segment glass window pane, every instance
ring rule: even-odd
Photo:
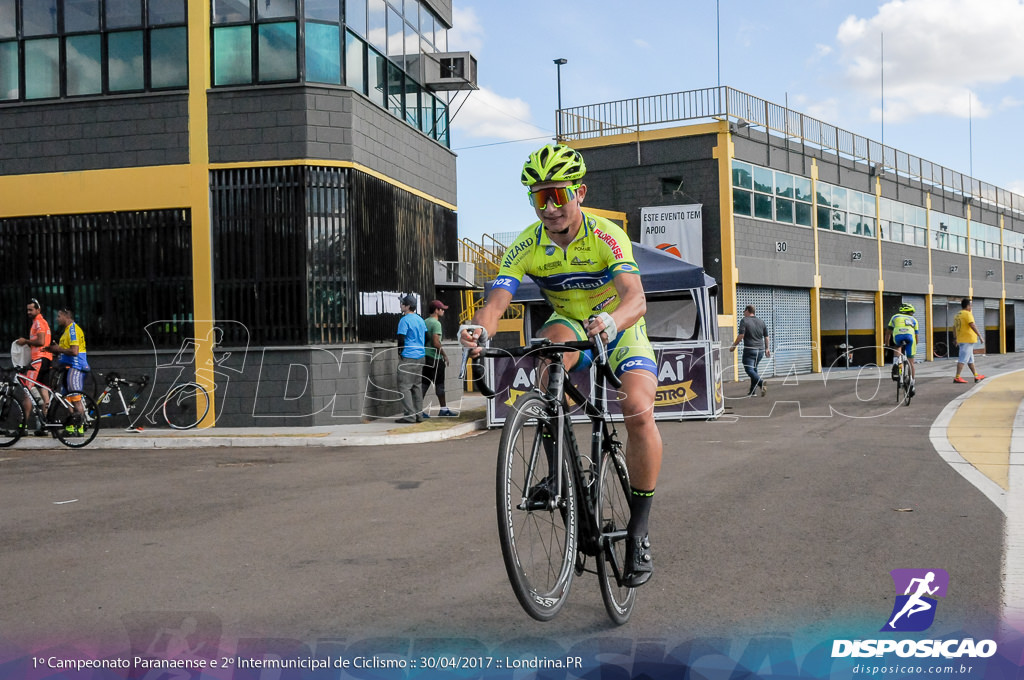
[[[407,76],[405,80],[405,102],[406,122],[410,125],[418,129],[422,129],[420,106],[420,93],[418,84],[412,78]]]
[[[344,6],[345,16],[345,23],[347,28],[354,31],[359,35],[365,37],[367,34],[367,0],[345,0]]]
[[[772,196],[754,193],[754,217],[771,220],[773,216]]]
[[[926,246],[926,231],[922,228],[914,228],[914,244],[920,246]]]
[[[19,69],[18,42],[10,42],[0,43],[0,100],[17,100],[20,95],[18,75]]]
[[[833,208],[844,211],[848,209],[847,195],[848,193],[846,189],[841,187],[833,187],[831,199]]]
[[[861,223],[864,235],[869,236],[875,236],[875,218],[871,217],[861,217]]]
[[[142,11],[141,0],[106,0],[105,4],[106,10],[106,29],[137,27],[142,25]]]
[[[131,31],[107,34],[108,52],[107,56],[109,87],[110,91],[144,90],[143,49],[143,36],[141,31]]]
[[[405,39],[404,54],[408,57],[415,57],[419,52],[419,36],[414,26],[406,22],[405,27]]]
[[[100,26],[99,17],[99,0],[64,0],[64,30],[69,33],[76,32],[98,31]]]
[[[432,138],[436,138],[437,126],[436,115],[434,111],[437,101],[436,97],[428,92],[424,91],[421,96],[422,106],[423,129],[424,133]]]
[[[251,28],[247,26],[235,26],[214,29],[214,85],[244,84],[252,82],[251,37]]]
[[[25,95],[26,99],[46,98],[59,96],[59,42],[57,38],[36,40],[28,40],[24,42],[25,58],[25,76],[26,88]]]
[[[836,231],[845,232],[847,231],[847,214],[845,211],[833,210],[831,212],[831,228]]]
[[[420,13],[420,18],[419,31],[425,38],[432,42],[434,37],[434,16],[429,7],[421,6]]]
[[[17,36],[16,25],[15,4],[14,0],[0,0],[0,38],[12,38]]]
[[[754,190],[766,193],[773,193],[774,179],[772,170],[759,167],[754,167],[753,171],[754,185]]]
[[[819,229],[831,229],[831,208],[819,205],[817,208],[817,225]]]
[[[186,19],[185,8],[185,0],[148,0],[148,12],[149,26],[157,25],[179,23],[185,23]]]
[[[794,177],[794,181],[795,197],[799,200],[809,202],[812,200],[812,195],[811,191],[812,185],[810,179],[799,177]]]
[[[392,114],[399,118],[403,118],[404,92],[404,74],[399,67],[389,62],[387,71],[388,75],[388,80],[387,84],[388,88],[387,107]]]
[[[876,212],[876,200],[875,196],[868,194],[863,194],[863,214],[865,215],[874,217]]]
[[[67,96],[73,96],[95,94],[102,93],[102,69],[101,38],[99,34],[69,36],[66,41]]]
[[[345,84],[357,91],[366,94],[367,90],[364,70],[365,66],[365,44],[353,34],[346,32],[346,50],[345,59],[346,79]]]
[[[848,211],[852,213],[863,214],[863,194],[856,191],[850,191],[848,197]]]
[[[296,16],[295,0],[260,0],[256,5],[258,19],[291,18]]]
[[[794,206],[793,201],[783,198],[776,198],[776,221],[783,223],[792,224],[794,221]]]
[[[399,14],[392,9],[389,8],[387,12],[387,48],[386,52],[387,56],[401,64],[404,51],[404,25]]]
[[[776,195],[791,198],[794,196],[794,180],[793,176],[778,171],[775,175],[775,187]]]
[[[816,202],[819,207],[823,206],[827,207],[831,207],[831,185],[820,183],[817,184],[817,198]]]
[[[305,0],[305,18],[329,22],[340,23],[341,19],[340,14],[340,5],[339,0]],[[350,4],[357,5],[356,0],[350,0]]]
[[[187,42],[186,27],[176,27],[152,30],[150,36],[151,64],[151,87],[156,88],[185,87],[188,83]]]
[[[752,194],[748,191],[737,189],[733,189],[733,210],[735,215],[750,216],[752,213]]]
[[[57,35],[57,0],[31,0],[22,4],[23,36]]]
[[[443,52],[447,51],[448,42],[447,31],[439,21],[435,23],[435,28],[434,43],[437,50]]]
[[[212,10],[213,12],[213,23],[224,23],[246,21],[250,21],[250,0],[213,0]]]
[[[381,51],[386,51],[387,44],[386,7],[384,0],[369,0],[368,11],[368,31],[366,36],[370,43],[377,49]]]
[[[306,67],[306,79],[310,82],[341,84],[341,61],[340,26],[308,22],[306,26],[306,45],[305,49]]]
[[[811,206],[809,203],[797,202],[795,205],[795,222],[799,225],[808,227],[812,226],[812,219]]]
[[[734,161],[732,168],[732,178],[733,186],[748,189],[752,189],[752,166],[745,163]]]
[[[379,106],[385,106],[385,93],[387,77],[387,60],[373,49],[369,50],[368,75],[368,88],[367,93],[371,100]]]
[[[404,18],[409,23],[418,31],[419,27],[419,15],[421,10],[420,5],[420,0],[405,0],[404,11]]]
[[[294,22],[263,24],[259,25],[259,58],[258,69],[260,82],[286,80],[295,80],[298,74],[296,29],[298,25]]]
[[[891,219],[898,222],[905,223],[904,212],[904,204],[896,201],[890,201],[890,205]]]

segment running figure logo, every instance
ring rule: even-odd
[[[928,629],[934,621],[937,605],[937,597],[946,597],[950,577],[944,569],[897,569],[890,572],[893,579],[897,595],[889,622],[880,630],[885,631],[918,632]]]

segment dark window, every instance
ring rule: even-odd
[[[100,27],[99,0],[64,0],[64,31],[68,33],[98,31]]]
[[[109,29],[142,27],[143,21],[141,0],[105,0],[106,18],[105,28]]]
[[[57,20],[57,0],[31,0],[22,4],[23,36],[56,35],[58,31]]]

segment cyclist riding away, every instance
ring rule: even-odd
[[[547,145],[531,154],[524,166],[520,181],[528,188],[528,198],[540,220],[521,233],[507,251],[484,306],[475,314],[472,324],[482,326],[490,337],[497,331],[498,322],[526,274],[538,284],[555,310],[537,334],[555,343],[581,341],[600,333],[608,344],[610,366],[623,383],[621,405],[628,436],[626,456],[631,490],[624,585],[635,587],[646,583],[654,572],[648,535],[648,519],[662,460],[662,441],[653,413],[657,376],[654,353],[646,334],[646,300],[628,236],[616,224],[580,209],[588,189],[581,181],[587,171],[582,154],[566,145]],[[588,353],[567,352],[564,359],[567,370],[584,369],[592,363]],[[475,348],[479,336],[472,330],[464,330],[460,338],[464,345]]]
[[[899,307],[899,312],[891,317],[885,332],[884,344],[888,345],[891,338],[895,346],[892,373],[892,377],[894,381],[899,379],[899,367],[901,354],[905,351],[909,363],[911,380],[908,396],[913,397],[916,392],[914,379],[915,375],[915,366],[914,359],[918,336],[918,322],[913,316],[915,309],[912,305],[905,303]]]

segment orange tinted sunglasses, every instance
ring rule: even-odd
[[[528,189],[528,196],[530,204],[536,209],[543,210],[547,205],[549,201],[554,203],[555,207],[559,208],[575,199],[577,190],[580,188],[581,184],[576,184],[566,187],[553,187],[545,188],[534,191]]]

